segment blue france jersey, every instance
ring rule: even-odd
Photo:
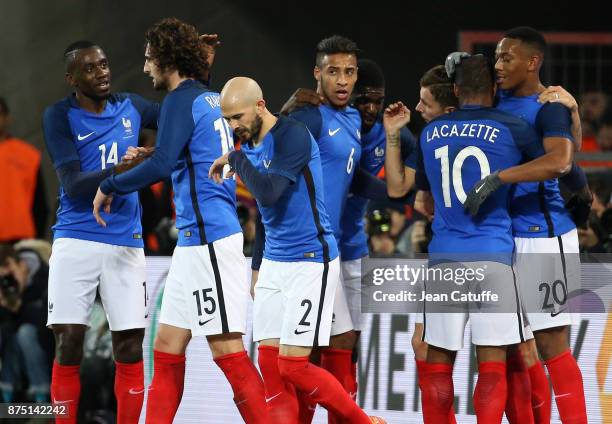
[[[346,261],[362,258],[368,254],[367,236],[364,227],[364,216],[367,210],[368,200],[362,197],[349,194],[346,203],[344,212],[341,218],[341,229],[342,235],[340,245],[341,260]],[[377,175],[384,165],[385,158],[386,138],[385,130],[382,121],[378,120],[370,130],[362,135],[361,139],[362,151],[360,163],[361,169],[373,175]],[[413,169],[416,169],[416,140],[407,128],[402,128],[400,132],[402,159],[405,165]]]
[[[165,97],[161,107],[155,153],[143,163],[127,172],[107,178],[101,185],[102,192],[127,193],[132,192],[168,176],[172,177],[176,215],[176,226],[179,231],[178,246],[190,246],[207,244],[241,231],[236,211],[235,191],[236,185],[233,179],[224,180],[223,184],[217,184],[208,178],[208,171],[214,160],[233,148],[232,134],[221,113],[218,93],[212,92],[200,83],[192,80],[186,80]]]
[[[509,185],[504,185],[494,193],[483,203],[477,216],[473,219],[463,207],[467,192],[481,179],[493,172],[520,164],[523,155],[529,158],[536,157],[542,153],[542,147],[534,130],[522,120],[491,108],[464,106],[459,110],[431,121],[422,131],[419,142],[425,171],[435,203],[434,220],[432,226],[434,235],[429,247],[429,253],[511,253],[514,247],[509,210]]]
[[[159,107],[134,94],[114,94],[108,99],[104,111],[99,114],[92,113],[80,108],[75,98],[71,95],[44,110],[43,125],[45,142],[55,168],[57,169],[72,162],[80,162],[80,172],[98,172],[120,162],[128,147],[138,145],[138,136],[141,125],[152,128],[156,127]],[[111,206],[112,214],[107,217],[108,226],[104,228],[97,223],[92,213],[93,193],[91,198],[70,198],[60,185],[59,204],[56,223],[53,227],[54,239],[63,238],[73,238],[129,247],[143,247],[141,223],[141,209],[138,199],[138,193],[133,193],[115,196]]]
[[[311,261],[320,262],[334,260],[338,255],[337,245],[330,226],[323,198],[323,182],[320,153],[317,144],[305,126],[293,119],[281,116],[264,138],[261,143],[254,147],[249,144],[243,144],[242,150],[253,165],[263,174],[276,174],[287,178],[292,182],[273,207],[265,207],[259,206],[265,231],[265,244],[263,257],[270,260],[291,262],[302,261]]]
[[[317,143],[320,153],[323,173],[324,199],[333,232],[338,245],[341,239],[341,227],[340,222],[355,170],[359,163],[361,156],[360,130],[361,124],[360,115],[356,109],[349,107],[342,109],[336,109],[326,105],[315,107],[310,106],[299,109],[292,113],[291,117],[306,124]]]
[[[575,225],[564,205],[557,178],[541,182],[520,183],[516,185],[514,189],[511,211],[513,222],[513,232],[516,237],[535,238],[549,238],[561,235],[575,228]],[[571,133],[571,116],[569,110],[560,104],[550,103],[542,104],[537,101],[538,95],[519,97],[513,96],[507,92],[500,92],[497,108],[527,121],[537,132],[541,142],[546,137],[563,137],[573,141],[573,137]]]

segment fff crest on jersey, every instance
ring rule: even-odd
[[[124,138],[129,138],[133,136],[132,125],[132,123],[130,119],[125,117],[122,117],[122,122],[125,132],[125,134]]]
[[[379,146],[380,147],[376,147],[374,151],[376,157],[383,157],[385,155],[385,151],[384,148]]]

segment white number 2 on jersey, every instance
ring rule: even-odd
[[[463,187],[461,173],[463,164],[466,159],[471,156],[475,157],[479,163],[481,174],[481,179],[490,174],[490,166],[487,158],[484,152],[479,148],[475,146],[469,146],[461,150],[455,158],[452,168],[452,182],[456,197],[463,204],[467,197]],[[441,160],[441,166],[442,188],[445,207],[451,207],[450,178],[450,172],[448,150],[448,145],[435,149],[435,158]]]
[[[214,121],[214,125],[215,131],[219,132],[221,140],[221,145],[222,155],[224,155],[233,149],[233,137],[232,132],[227,122],[224,118],[220,118]],[[224,176],[228,173],[230,168],[229,165],[226,165],[223,170],[223,174]]]
[[[113,142],[109,151],[108,156],[106,154],[106,144],[99,145],[99,149],[101,153],[101,167],[103,170],[107,168],[107,164],[111,164],[118,165],[117,142]]]

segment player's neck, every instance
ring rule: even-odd
[[[175,71],[168,75],[167,82],[167,88],[169,92],[175,90],[181,83],[185,81],[190,78],[181,77],[178,73],[179,72]]]
[[[262,118],[262,125],[256,140],[253,140],[255,146],[259,145],[263,140],[266,135],[270,130],[274,126],[279,119],[271,113],[266,109]]]
[[[519,97],[524,97],[534,95],[539,93],[544,90],[544,86],[540,83],[539,78],[532,79],[528,78],[520,85],[512,91],[512,95]]]
[[[494,102],[493,97],[488,94],[484,94],[480,95],[467,96],[465,97],[461,96],[459,100],[461,106],[469,105],[473,106],[492,107]]]
[[[94,99],[83,94],[77,91],[75,96],[78,104],[80,108],[92,113],[98,114],[102,113],[105,109],[107,101],[106,99]]]

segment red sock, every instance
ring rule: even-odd
[[[294,386],[285,382],[281,377],[278,367],[278,347],[270,346],[260,345],[258,349],[259,353],[258,359],[259,367],[263,377],[269,422],[273,424],[295,423],[298,418],[298,403]]]
[[[428,362],[416,359],[415,358],[417,373],[417,378],[418,386],[423,394],[423,381],[427,372],[428,368],[427,369]],[[456,424],[456,421],[454,407],[454,395],[453,398],[453,403],[451,404],[451,408],[448,414],[447,419],[447,424]],[[452,370],[451,372],[451,381],[452,379]]]
[[[315,401],[320,404],[340,419],[353,424],[370,424],[370,419],[357,405],[349,396],[337,380],[328,372],[308,362],[308,357],[292,357],[279,355],[279,369],[282,378],[294,385],[297,390],[305,392]]]
[[[63,424],[77,424],[78,409],[81,385],[80,382],[79,365],[70,366],[66,365],[61,365],[56,361],[54,361],[52,370],[51,393],[52,402],[56,405],[61,406],[66,405],[68,414],[67,416],[56,417],[56,422],[60,422]]]
[[[473,398],[475,412],[477,416],[477,420],[479,424],[499,424],[502,420],[507,397],[506,366],[506,362],[481,362],[479,365],[479,374]]]
[[[352,396],[353,400],[357,403],[358,388],[357,369],[357,362],[352,361],[351,364],[351,376],[353,381],[354,391],[354,396]]]
[[[423,419],[425,424],[448,424],[454,400],[454,389],[452,377],[453,368],[451,364],[437,363],[426,363],[421,361],[420,369],[418,369],[420,385],[422,392],[422,403]]]
[[[551,419],[551,399],[550,384],[545,372],[542,362],[538,361],[528,369],[531,383],[531,398],[533,415],[535,424],[549,424]]]
[[[545,362],[549,373],[555,395],[555,399],[561,420],[565,424],[587,424],[587,418],[583,382],[581,372],[575,359],[569,350]]]
[[[146,414],[146,424],[171,424],[178,408],[183,394],[185,370],[185,355],[177,355],[154,350],[154,372],[153,379],[148,391]]]
[[[333,375],[340,383],[352,399],[356,399],[356,382],[353,377],[352,372],[352,350],[329,348],[325,348],[321,354],[321,367]],[[341,420],[339,418],[328,412],[328,424],[340,424]]]
[[[233,390],[235,403],[242,417],[246,424],[264,424],[268,422],[268,418],[264,388],[264,384],[260,375],[248,356],[246,351],[242,351],[221,356],[214,359],[216,363],[224,373]]]
[[[116,365],[114,390],[117,401],[117,424],[134,424],[138,423],[140,417],[144,396],[144,377],[143,360],[132,364],[114,361]]]
[[[299,410],[298,420],[298,424],[311,424],[313,419],[314,414],[316,410],[317,403],[310,398],[307,393],[301,392],[296,389],[296,395],[298,400]],[[319,349],[319,354],[315,355],[311,354],[309,358],[309,362],[315,365],[320,367],[321,361],[321,353]]]
[[[531,399],[531,384],[529,374],[523,362],[521,353],[516,348],[512,354],[508,356],[506,364],[507,392],[507,397],[505,409],[506,416],[510,424],[534,424]]]

